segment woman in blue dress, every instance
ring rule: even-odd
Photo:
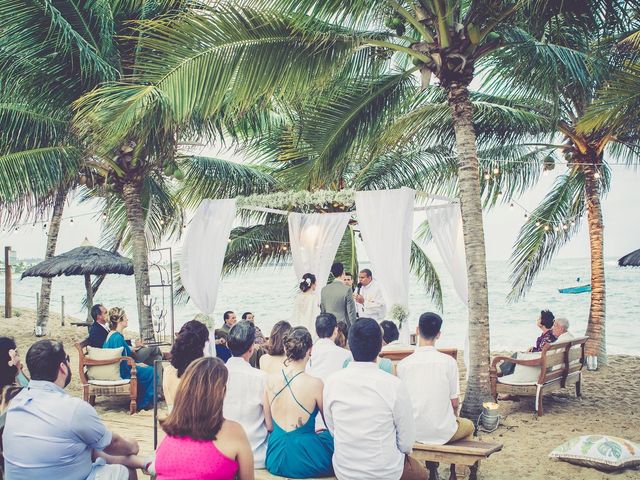
[[[122,355],[131,357],[135,359],[135,354],[130,345],[126,343],[123,333],[124,329],[128,326],[128,318],[123,308],[115,307],[109,310],[109,322],[110,332],[102,348],[123,348]],[[153,384],[154,368],[137,362],[136,366],[137,388],[137,403],[138,409],[143,409],[152,406],[154,397]],[[120,372],[121,378],[126,379],[131,378],[131,368],[125,360],[120,363]]]
[[[318,414],[322,415],[322,403],[323,385],[322,381],[305,373],[305,368],[310,356],[312,341],[309,331],[304,327],[295,327],[285,336],[284,345],[286,360],[282,370],[268,378],[265,393],[265,415],[267,424],[272,423],[274,428],[269,437],[266,459],[266,468],[272,474],[289,478],[327,477],[333,475],[332,458],[334,448],[333,439],[328,430],[315,431],[316,418]]]

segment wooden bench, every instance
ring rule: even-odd
[[[585,336],[561,342],[546,344],[543,348],[539,358],[523,360],[502,356],[494,357],[490,369],[490,375],[492,394],[497,403],[499,394],[505,394],[521,396],[535,396],[535,406],[538,416],[543,416],[543,394],[561,389],[574,384],[577,398],[581,396],[581,375],[585,360],[585,344],[589,337]],[[498,372],[497,365],[504,360],[521,366],[540,367],[539,377],[536,381],[524,383],[508,383],[507,377]]]
[[[381,351],[379,355],[382,358],[387,358],[395,362],[399,361],[410,355],[415,352],[415,347],[404,349],[397,349],[385,351]],[[439,352],[447,354],[451,356],[456,360],[458,351],[456,348],[443,348],[438,350]]]
[[[93,406],[97,396],[125,396],[130,398],[130,413],[133,414],[137,412],[137,388],[136,363],[134,359],[130,357],[120,357],[109,360],[91,360],[86,357],[89,340],[87,339],[83,341],[75,344],[79,354],[79,376],[83,389],[83,399],[88,402]],[[126,360],[131,368],[131,378],[126,380],[116,381],[89,380],[87,376],[87,367],[91,366],[117,364]]]
[[[503,448],[502,444],[465,440],[461,440],[456,442],[444,445],[427,445],[418,443],[414,444],[413,451],[411,455],[416,460],[427,463],[427,467],[429,471],[429,480],[439,480],[438,467],[438,462],[451,463],[451,467],[449,480],[457,480],[455,465],[464,465],[470,467],[470,471],[469,480],[476,480],[480,461],[487,458],[492,454],[499,451]]]

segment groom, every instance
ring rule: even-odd
[[[344,267],[342,263],[334,263],[331,268],[331,272],[334,277],[334,281],[323,288],[321,292],[321,302],[320,307],[322,313],[330,313],[336,316],[337,322],[344,321],[349,328],[356,320],[356,309],[351,288],[344,283],[345,279]]]

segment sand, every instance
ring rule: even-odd
[[[573,436],[592,434],[619,436],[640,443],[640,357],[611,355],[608,366],[602,367],[596,372],[583,371],[582,399],[576,398],[574,389],[568,389],[545,396],[543,417],[535,415],[532,398],[523,398],[518,402],[500,402],[500,410],[503,420],[499,429],[493,433],[480,433],[480,440],[504,443],[504,449],[480,464],[479,477],[486,480],[555,478],[592,480],[609,478],[622,479],[640,479],[640,470],[627,470],[613,474],[549,459],[548,452]],[[140,442],[142,454],[153,454],[153,411],[145,411],[129,416],[127,399],[113,400],[98,398],[96,408],[107,425],[114,431],[134,438]],[[77,373],[77,351],[72,345],[86,337],[87,329],[71,326],[61,327],[59,317],[53,314],[49,326],[49,337],[62,341],[74,367],[72,382],[67,389],[71,395],[82,396]],[[8,319],[0,318],[0,335],[14,336],[23,359],[28,348],[36,339],[33,335],[35,313],[31,310],[16,308],[21,316]],[[440,475],[448,479],[448,466],[440,465]]]

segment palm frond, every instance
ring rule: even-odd
[[[416,276],[418,280],[422,282],[426,294],[429,295],[438,309],[442,311],[443,303],[441,286],[439,277],[435,268],[423,250],[418,245],[414,240],[411,247],[410,265],[412,273]]]
[[[67,112],[49,108],[45,105],[14,101],[10,102],[4,102],[0,100],[0,152],[7,152],[60,144],[68,140],[68,134],[69,116]]]
[[[223,274],[240,271],[246,271],[269,265],[278,265],[282,264],[290,259],[288,228],[287,222],[281,220],[280,222],[242,227],[237,227],[232,230],[224,261]]]

